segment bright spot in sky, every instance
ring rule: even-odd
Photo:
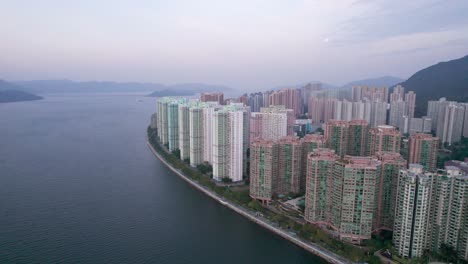
[[[330,42],[329,41],[329,38],[325,38],[323,41],[326,43]]]

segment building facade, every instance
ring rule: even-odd
[[[365,156],[367,144],[367,140],[369,125],[366,120],[353,120],[348,123],[349,124],[347,142],[347,147],[346,151],[347,155],[356,156]]]
[[[205,146],[203,132],[204,132],[203,111],[203,107],[191,107],[189,110],[189,152],[190,166],[195,167],[203,163],[204,161],[203,154]]]
[[[342,157],[347,154],[348,141],[347,143],[348,138],[349,124],[347,121],[335,120],[329,120],[325,125],[324,133],[324,137],[326,142],[326,147],[334,150],[337,155]]]
[[[374,220],[375,200],[375,192],[376,186],[381,170],[381,163],[376,159],[369,157],[361,157],[345,156],[344,159],[335,162],[332,198],[332,225],[338,229],[340,239],[344,240],[351,243],[360,244],[364,241],[371,238],[372,228]]]
[[[189,160],[190,158],[190,125],[189,114],[190,104],[180,104],[178,107],[178,119],[179,135],[179,139],[180,159],[183,160]]]
[[[290,193],[294,193],[296,194],[300,192],[301,164],[302,166],[301,157],[302,159],[301,141],[296,137],[288,137],[281,138],[278,142],[278,148],[279,152],[278,157],[278,171],[279,171],[277,192],[281,195],[287,195]]]
[[[250,197],[266,203],[271,202],[274,194],[276,193],[278,176],[278,143],[271,140],[257,139],[252,142],[250,149],[250,158],[251,162],[250,169]]]
[[[287,121],[287,116],[286,112],[280,113],[262,112],[264,113],[252,113],[250,119],[250,140],[252,141],[258,138],[273,140],[277,140],[283,137],[287,136],[287,131],[288,125]]]
[[[393,231],[394,221],[395,204],[396,198],[396,193],[398,182],[398,177],[400,170],[406,168],[406,161],[399,153],[391,152],[377,152],[374,157],[381,162],[381,170],[379,179],[377,179],[375,195],[376,200],[375,203],[376,207],[374,221],[373,231],[386,230]]]
[[[216,102],[220,105],[223,105],[224,103],[224,94],[220,92],[215,92],[213,93],[201,93],[200,97],[200,101],[203,102]]]
[[[389,152],[394,152],[399,153],[400,149],[400,143],[401,137],[400,133],[395,127],[386,125],[382,125],[375,128],[369,129],[368,139],[367,146],[367,155],[371,156],[378,152],[386,151]]]
[[[306,170],[307,172],[305,194],[305,212],[304,217],[306,221],[315,224],[329,226],[331,225],[332,197],[333,191],[333,180],[334,166],[336,161],[339,157],[335,154],[333,150],[324,148],[317,148],[307,154],[307,163]]]
[[[433,190],[433,175],[423,173],[423,166],[416,164],[410,164],[409,170],[401,170],[398,180],[395,214],[395,221],[393,235],[393,242],[399,255],[406,258],[416,258],[422,256],[425,251],[430,248],[431,226],[431,198]]]
[[[305,190],[306,179],[307,175],[307,170],[308,154],[314,151],[315,149],[322,148],[325,146],[325,140],[323,135],[315,134],[309,134],[307,135],[301,139],[302,159],[301,174],[300,187],[301,191]]]
[[[410,136],[409,141],[409,157],[408,161],[410,164],[414,163],[422,165],[424,170],[431,171],[435,171],[437,167],[437,156],[439,148],[439,140],[437,137],[433,137],[431,134],[417,133]]]

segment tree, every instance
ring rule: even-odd
[[[448,262],[455,263],[457,260],[457,251],[451,246],[446,244],[442,244],[439,251],[442,259]]]
[[[197,165],[198,172],[199,171],[204,174],[206,174],[211,173],[213,169],[211,165],[209,164],[201,164]]]
[[[222,182],[225,183],[231,183],[232,181],[233,180],[227,177],[223,177],[225,178],[222,178]]]
[[[259,201],[254,199],[255,200],[250,201],[248,204],[248,206],[252,209],[256,211],[262,211],[263,207],[261,205]]]
[[[173,155],[179,159],[180,159],[180,149],[175,149],[177,150],[173,150],[172,153]]]

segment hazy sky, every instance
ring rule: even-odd
[[[315,80],[336,84],[364,78],[392,75],[407,78],[416,71],[437,62],[458,58],[468,54],[468,0],[394,0],[390,1],[352,0],[305,1],[293,0],[240,0],[232,1],[210,0],[126,1],[112,0],[79,0],[75,1],[53,0],[0,0],[0,79],[14,80],[37,79],[107,80],[118,81],[146,81],[166,83],[199,82],[226,85],[241,89],[259,90],[286,84],[295,84]]]

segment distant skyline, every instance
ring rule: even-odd
[[[194,82],[221,84],[240,90],[262,90],[273,87],[316,81],[339,85],[356,80],[389,75],[406,79],[417,71],[440,61],[447,61],[468,55],[468,2],[464,0],[443,1],[439,0],[390,1],[346,0],[339,1],[257,0],[224,2],[212,0],[136,1],[62,1],[54,0],[34,1],[18,0],[14,1],[0,1],[0,16],[4,23],[0,23],[0,79],[13,80],[52,79],[70,79],[80,81],[120,81],[155,82],[168,84]]]

